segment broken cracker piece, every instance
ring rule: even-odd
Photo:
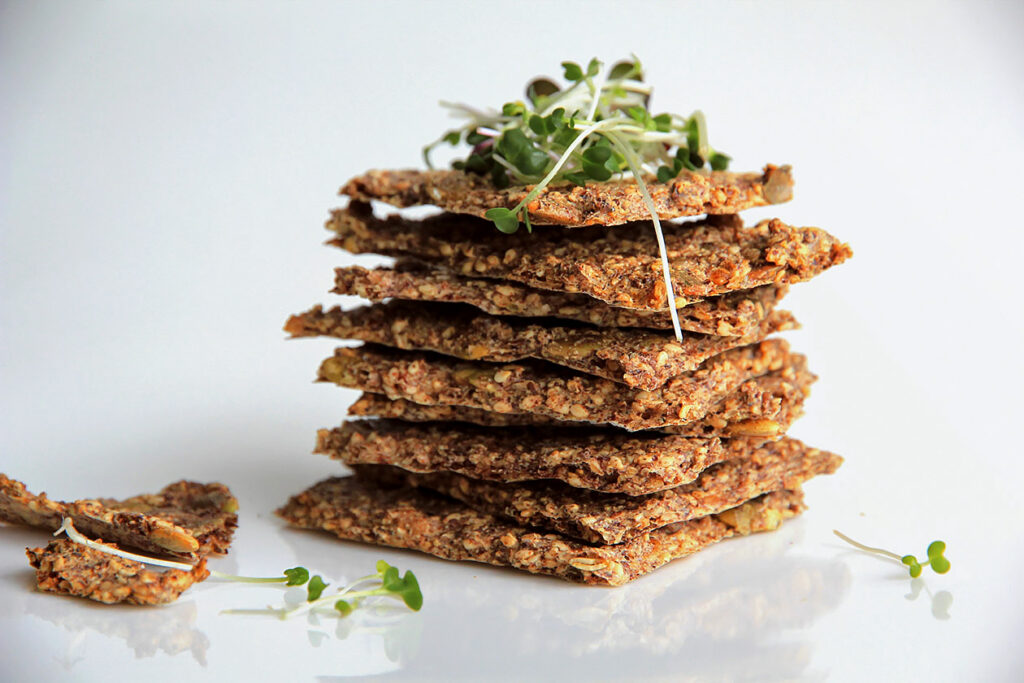
[[[158,605],[174,602],[186,588],[209,577],[205,559],[200,560],[191,571],[173,569],[154,571],[139,562],[104,553],[66,539],[59,539],[50,542],[46,547],[25,550],[30,562],[36,570],[37,587],[44,591],[82,597],[108,604],[121,602],[137,605]],[[114,544],[103,544],[115,549]]]
[[[121,501],[113,499],[86,499],[68,503],[50,500],[45,494],[34,495],[23,484],[0,474],[0,521],[39,527],[51,531],[56,530],[64,517],[70,517],[78,530],[84,534],[150,553],[190,559],[212,553],[226,553],[237,523],[237,501],[226,486],[218,483],[204,484],[182,481],[169,485],[156,494],[145,494]]]

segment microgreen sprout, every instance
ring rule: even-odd
[[[381,560],[376,564],[377,572],[357,579],[333,594],[323,595],[324,590],[330,584],[325,584],[319,575],[314,576],[309,580],[306,602],[290,609],[281,609],[275,610],[282,619],[330,606],[342,616],[347,616],[366,599],[378,596],[385,596],[400,600],[413,611],[417,611],[422,607],[423,599],[415,574],[408,570],[400,577],[398,569]]]
[[[875,554],[892,559],[906,566],[911,577],[916,578],[920,576],[924,566],[930,565],[937,574],[945,574],[950,570],[951,565],[948,559],[944,557],[946,545],[943,541],[937,540],[931,543],[926,550],[927,560],[921,562],[913,555],[900,555],[884,549],[867,546],[856,541],[834,529],[834,534],[851,545],[863,551]]]
[[[627,172],[634,178],[649,212],[657,235],[671,317],[677,338],[681,338],[674,293],[660,221],[644,177],[668,183],[685,171],[725,170],[731,158],[709,146],[705,117],[699,110],[686,117],[668,113],[653,115],[647,108],[652,89],[643,82],[643,68],[635,55],[631,60],[619,62],[606,72],[601,61],[593,58],[585,68],[573,62],[562,62],[565,88],[546,78],[535,79],[527,86],[526,99],[505,103],[500,111],[482,111],[465,105],[441,102],[455,115],[468,119],[462,127],[450,130],[423,149],[424,161],[432,169],[430,154],[439,144],[470,145],[469,155],[452,163],[455,169],[486,176],[500,189],[513,184],[534,186],[513,209],[501,207],[489,209],[485,215],[501,232],[515,233],[522,221],[530,231],[529,206],[551,183],[568,182],[582,187],[588,181],[602,182],[626,177]]]

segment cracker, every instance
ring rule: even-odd
[[[372,170],[347,182],[338,193],[362,201],[378,200],[399,207],[434,205],[447,211],[483,217],[487,209],[499,207],[512,209],[532,190],[532,186],[520,186],[498,189],[484,176],[453,170]],[[645,182],[659,217],[665,219],[709,213],[734,213],[743,209],[788,201],[792,196],[793,183],[789,166],[766,165],[762,173],[738,173],[722,171],[700,172],[684,171],[668,184],[646,177]],[[631,179],[587,184],[581,187],[570,184],[550,185],[527,206],[533,224],[553,224],[568,227],[587,225],[613,225],[631,221],[650,219],[650,213],[635,181]]]
[[[650,223],[634,223],[614,228],[596,227],[567,230],[540,226],[531,233],[522,230],[510,235],[499,233],[490,222],[446,213],[416,222],[395,216],[378,219],[366,205],[356,204],[333,212],[326,226],[338,235],[328,243],[355,253],[374,253],[420,259],[462,275],[510,280],[545,290],[586,294],[615,306],[664,312],[668,304],[656,234]],[[794,228],[772,218],[746,228],[737,216],[713,216],[704,220],[663,226],[677,306],[682,307],[704,298],[769,284],[792,283],[806,280],[853,255],[849,247],[819,228]]]
[[[369,345],[357,348],[340,348],[320,365],[318,380],[424,404],[458,405],[508,414],[535,414],[555,419],[617,425],[630,430],[650,429],[692,422],[706,415],[714,405],[747,380],[782,368],[790,363],[789,344],[777,338],[724,352],[705,361],[698,369],[676,376],[655,391],[641,390],[537,361],[508,364],[459,361],[431,354],[400,351]]]
[[[315,451],[348,464],[387,464],[418,472],[454,471],[474,478],[510,482],[555,478],[572,486],[602,491],[641,495],[691,482],[708,466],[730,457],[717,438],[700,439],[652,433],[636,434],[601,428],[568,431],[557,428],[486,428],[446,423],[422,424],[375,420],[348,421],[336,429],[319,429]]]
[[[237,523],[237,501],[226,486],[218,483],[205,484],[183,481],[172,484],[155,494],[145,494],[121,501],[113,499],[86,499],[68,503],[50,500],[45,493],[37,495],[28,492],[24,484],[0,474],[0,521],[29,525],[53,531],[60,527],[63,517],[70,517],[78,530],[88,536],[99,538],[146,552],[191,559],[211,553],[226,553]]]
[[[200,560],[191,571],[172,569],[157,571],[149,569],[142,563],[101,552],[66,539],[59,539],[50,542],[46,547],[25,550],[30,562],[36,570],[37,587],[44,591],[86,598],[104,603],[125,603],[137,605],[157,605],[170,603],[177,599],[184,590],[209,576],[205,559]],[[113,548],[113,544],[103,544]]]
[[[806,357],[793,353],[791,363],[782,369],[746,381],[735,391],[716,403],[705,416],[689,424],[664,427],[658,431],[687,436],[740,436],[773,437],[783,434],[803,412],[803,404],[817,378],[806,366]],[[563,421],[528,413],[506,414],[459,406],[443,405],[422,405],[403,399],[392,399],[380,394],[365,393],[347,409],[350,416],[391,418],[415,422],[445,421],[462,422],[484,426],[560,426],[564,428],[587,426],[587,423]]]
[[[556,481],[537,481],[512,484],[475,479],[450,472],[415,473],[389,466],[361,465],[354,468],[358,476],[372,482],[396,483],[430,489],[461,501],[473,509],[521,524],[557,532],[592,543],[615,544],[627,541],[641,534],[663,526],[721,512],[763,494],[780,489],[794,489],[816,475],[833,473],[843,460],[837,455],[809,447],[794,439],[785,438],[777,441],[732,440],[728,446],[731,459],[709,467],[692,483],[642,496],[602,493],[572,487]]]
[[[500,282],[479,278],[465,277],[415,262],[405,261],[392,268],[377,268],[370,270],[356,266],[335,269],[335,286],[331,291],[335,294],[360,296],[375,302],[390,298],[417,301],[465,303],[491,314],[534,318],[549,317],[587,323],[602,327],[635,327],[655,329],[673,329],[668,311],[646,311],[613,306],[587,295],[541,290],[508,280]],[[742,336],[763,319],[786,293],[786,285],[765,285],[757,288],[704,299],[678,309],[681,329],[692,332],[730,336]]]
[[[472,307],[439,303],[393,301],[347,310],[336,307],[326,311],[320,306],[289,318],[283,329],[294,337],[325,336],[358,340],[409,350],[431,351],[467,360],[506,362],[535,358],[642,389],[654,390],[675,376],[695,369],[708,358],[731,348],[760,341],[772,333],[798,328],[798,323],[788,311],[774,311],[744,337],[721,336],[685,333],[681,341],[669,332],[624,328],[601,328],[533,323],[481,313]]]
[[[386,488],[366,484],[356,477],[330,478],[291,498],[277,513],[294,526],[327,531],[342,539],[416,550],[449,560],[467,560],[508,567],[582,583],[617,586],[728,537],[776,529],[784,519],[795,516],[804,509],[800,491],[781,491],[764,496],[722,513],[666,526],[617,545],[591,546],[555,533],[542,533],[476,511],[459,502],[408,487]]]

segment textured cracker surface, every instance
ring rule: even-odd
[[[145,494],[121,501],[110,499],[86,499],[68,503],[49,500],[44,493],[35,496],[22,483],[0,474],[0,521],[40,527],[51,532],[59,527],[64,516],[70,517],[79,531],[86,535],[156,554],[166,554],[190,560],[211,553],[226,553],[237,523],[237,502],[227,487],[218,483],[205,484],[183,481],[172,484],[155,494]]]
[[[774,529],[784,520],[803,511],[802,493],[789,491],[774,492],[726,512],[659,528],[620,545],[591,546],[556,533],[541,533],[471,509],[464,504],[409,487],[391,489],[368,485],[355,477],[326,479],[292,498],[277,513],[294,526],[323,530],[342,539],[421,551],[444,559],[474,561],[559,577],[570,581],[600,585],[621,585],[678,558],[690,554],[730,536]]]
[[[500,234],[488,221],[447,214],[412,222],[396,216],[378,219],[366,205],[355,203],[344,209],[334,211],[326,226],[338,235],[328,243],[355,253],[373,253],[421,259],[463,275],[511,280],[537,288],[570,293],[583,293],[616,306],[657,311],[666,309],[668,304],[660,257],[653,227],[649,222],[613,227],[595,227],[572,230],[540,226],[531,233]],[[713,216],[704,220],[663,226],[677,306],[684,306],[703,298],[775,283],[792,283],[807,280],[853,255],[849,247],[819,228],[793,228],[773,218],[745,228],[737,216]]]
[[[340,348],[320,365],[318,380],[424,404],[457,405],[508,414],[536,414],[555,419],[617,425],[630,430],[651,429],[697,421],[748,379],[781,369],[792,362],[787,342],[779,339],[772,339],[724,352],[707,360],[696,370],[678,375],[654,391],[642,390],[537,361],[509,364],[458,361],[434,354],[400,351],[370,345],[357,348]]]
[[[450,423],[409,423],[394,421],[364,420],[347,422],[335,429],[319,431],[315,451],[349,464],[387,464],[418,472],[452,471],[476,478],[508,482],[542,479],[557,479],[571,486],[603,491],[640,495],[692,482],[704,469],[731,456],[717,438],[692,438],[653,433],[635,434],[604,428],[565,430],[557,428],[486,428]]]
[[[707,358],[732,348],[760,341],[771,334],[798,328],[798,323],[788,311],[774,311],[744,337],[706,335],[697,333],[684,333],[681,342],[671,333],[650,330],[540,324],[485,314],[472,307],[439,303],[393,301],[347,310],[335,307],[326,311],[320,306],[289,318],[284,328],[292,337],[323,336],[358,340],[409,350],[431,351],[468,360],[504,362],[536,358],[635,387],[653,390],[679,374],[696,369]]]
[[[488,178],[474,174],[449,170],[372,170],[347,182],[338,193],[362,201],[377,200],[399,207],[433,205],[448,211],[482,217],[488,209],[497,207],[514,208],[527,194],[533,186],[520,186],[497,190]],[[660,219],[666,219],[710,213],[731,213],[748,208],[791,200],[793,183],[790,166],[767,165],[762,173],[706,172],[685,171],[669,183],[658,182],[653,178],[644,179]],[[614,225],[630,221],[649,219],[650,213],[635,182],[631,179],[588,184],[583,187],[565,184],[547,187],[527,207],[532,223],[572,227],[586,225]]]
[[[838,455],[810,448],[795,439],[785,438],[774,442],[735,440],[727,446],[733,459],[709,467],[692,483],[643,496],[602,493],[575,488],[555,481],[538,481],[513,484],[474,479],[450,472],[421,474],[386,466],[368,465],[354,467],[358,476],[368,481],[405,484],[433,490],[461,501],[475,510],[511,520],[519,524],[554,531],[595,544],[615,544],[627,541],[645,532],[673,523],[685,521],[724,511],[765,493],[782,489],[795,489],[815,475],[833,473],[843,461]]]
[[[537,318],[550,317],[592,324],[601,327],[636,327],[656,329],[672,329],[671,317],[667,311],[649,311],[613,306],[587,295],[541,290],[508,280],[499,282],[456,275],[445,270],[407,261],[400,263],[394,268],[377,268],[370,270],[356,266],[335,269],[335,294],[360,296],[375,302],[390,298],[416,301],[465,303],[491,314]],[[786,285],[767,285],[757,288],[704,299],[678,309],[681,328],[687,331],[709,334],[742,336],[759,323],[786,293]]]
[[[805,356],[793,354],[791,364],[781,369],[747,381],[712,407],[711,411],[698,420],[685,425],[669,426],[658,430],[667,433],[699,437],[716,436],[742,436],[773,437],[783,434],[803,412],[803,405],[817,376],[807,370]],[[422,405],[403,399],[390,399],[380,394],[365,393],[349,407],[348,414],[353,416],[390,418],[414,422],[462,422],[484,426],[559,426],[563,428],[588,427],[588,423],[563,421],[532,414],[506,414],[459,406],[441,405]]]
[[[103,553],[66,539],[53,540],[44,548],[27,549],[26,553],[32,566],[36,569],[37,587],[44,591],[86,598],[103,603],[125,603],[137,605],[158,605],[173,602],[187,588],[209,576],[204,558],[190,571],[171,569],[159,571],[146,568],[142,563]]]

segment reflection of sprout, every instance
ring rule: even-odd
[[[951,616],[948,612],[952,605],[953,601],[953,597],[951,593],[947,591],[941,591],[933,595],[927,586],[924,580],[920,578],[914,578],[911,582],[911,592],[905,595],[907,600],[916,600],[923,589],[931,599],[932,613],[935,618],[942,620],[948,620]]]
[[[74,648],[75,641],[87,631],[93,631],[107,638],[123,640],[129,649],[133,651],[136,658],[149,658],[160,652],[174,656],[188,651],[200,665],[205,666],[210,642],[207,636],[195,627],[197,612],[194,602],[180,603],[153,610],[126,609],[84,606],[80,609],[68,610],[63,600],[41,599],[26,601],[26,611],[31,614],[75,634],[69,646],[69,650]],[[70,652],[65,658],[73,665],[75,661]]]

